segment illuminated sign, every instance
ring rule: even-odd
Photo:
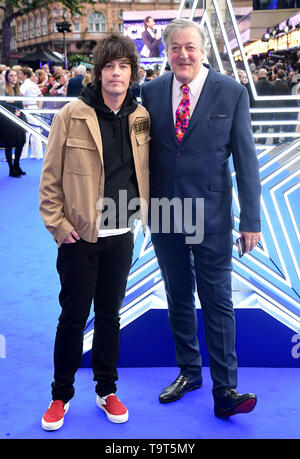
[[[247,58],[249,58],[253,55],[268,53],[269,51],[273,51],[284,50],[290,48],[300,48],[300,30],[296,30],[281,36],[277,38],[272,38],[265,42],[261,40],[252,43],[244,46],[244,50],[246,54]],[[233,54],[235,60],[242,60],[240,51],[238,48]]]

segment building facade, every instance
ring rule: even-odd
[[[137,10],[178,9],[179,0],[160,0],[156,2],[139,0],[127,1],[120,1],[108,0],[104,3],[96,2],[93,4],[86,4],[84,10],[84,14],[71,16],[65,7],[60,2],[53,2],[48,9],[44,8],[37,9],[29,14],[20,16],[13,21],[11,25],[11,53],[12,57],[23,56],[38,50],[43,49],[64,53],[64,47],[63,34],[58,32],[56,24],[65,20],[71,23],[71,32],[67,32],[65,36],[67,51],[68,55],[75,54],[83,54],[89,56],[97,41],[100,38],[110,32],[123,32],[123,14],[124,10],[128,11]]]
[[[39,8],[30,13],[16,18],[11,24],[10,50],[13,62],[23,56],[42,49],[64,53],[64,45],[63,34],[58,32],[56,24],[65,20],[71,23],[71,32],[65,33],[66,49],[68,55],[77,54],[89,56],[98,39],[110,32],[123,32],[123,11],[132,11],[175,10],[179,8],[180,0],[117,0],[109,0],[102,2],[95,0],[93,4],[85,4],[84,14],[71,16],[67,9],[60,2],[54,2],[47,8]],[[233,6],[245,6],[252,3],[247,0],[233,0]],[[186,0],[185,8],[191,8],[194,0]],[[199,0],[198,8],[203,7],[203,0]],[[0,14],[0,25],[1,23],[1,12]]]

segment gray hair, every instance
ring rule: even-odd
[[[85,66],[82,64],[80,64],[77,68],[77,72],[82,75],[84,75],[86,72],[86,66]]]
[[[196,29],[198,31],[200,40],[200,45],[201,49],[205,50],[206,42],[206,38],[204,30],[200,27],[200,25],[193,21],[188,19],[184,19],[180,18],[181,19],[175,19],[170,22],[166,27],[164,30],[163,35],[163,40],[166,51],[168,51],[169,42],[171,37],[174,32],[188,27],[192,27]]]

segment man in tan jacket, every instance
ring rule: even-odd
[[[133,41],[126,37],[113,34],[99,42],[94,51],[94,65],[93,82],[84,87],[78,99],[67,104],[56,114],[51,128],[42,171],[40,187],[40,212],[46,227],[51,233],[58,246],[57,268],[61,283],[59,299],[62,310],[59,319],[54,346],[54,380],[52,384],[52,401],[42,420],[42,427],[46,430],[58,430],[63,424],[65,415],[69,407],[69,400],[74,396],[74,376],[81,363],[84,329],[93,300],[95,316],[92,356],[92,367],[96,384],[97,404],[112,422],[119,423],[128,421],[128,410],[115,395],[118,376],[116,365],[119,348],[119,312],[125,294],[127,279],[131,265],[133,249],[133,220],[139,216],[146,223],[149,194],[149,117],[147,111],[138,104],[128,88],[130,83],[138,79],[138,56]],[[131,204],[138,202],[137,207]]]

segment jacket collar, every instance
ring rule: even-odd
[[[92,116],[91,114],[94,113],[95,115],[95,110],[80,99],[77,99],[76,104],[73,105],[73,109],[71,113],[71,118],[84,119],[86,119]]]

